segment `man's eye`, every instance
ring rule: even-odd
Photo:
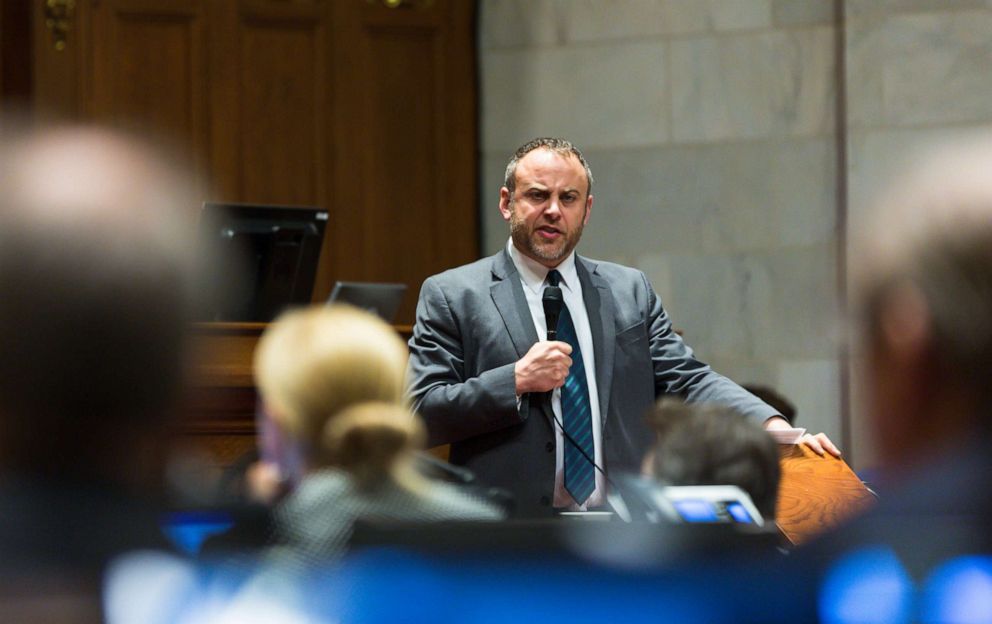
[[[542,192],[536,191],[532,191],[527,194],[527,197],[535,201],[542,201],[547,198],[547,194]]]
[[[569,194],[567,194],[561,197],[561,201],[566,204],[574,202],[577,198],[577,195]]]

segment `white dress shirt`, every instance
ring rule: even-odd
[[[572,318],[583,359],[590,401],[595,461],[598,467],[603,467],[603,459],[601,419],[595,371],[595,358],[590,325],[575,265],[575,255],[573,250],[556,268],[561,274],[560,287]],[[578,505],[564,487],[563,464],[564,439],[561,427],[562,419],[560,392],[559,388],[553,392],[552,405],[556,420],[554,427],[556,439],[556,466],[554,500],[554,508],[566,508],[573,511],[584,511],[588,508],[603,506],[606,498],[605,476],[595,468],[595,489],[584,505]],[[516,249],[511,240],[507,243],[510,256],[518,272],[539,340],[547,340],[547,331],[542,299],[548,268],[525,256]]]

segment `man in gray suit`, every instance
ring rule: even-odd
[[[774,410],[695,358],[676,332],[644,273],[636,269],[580,257],[573,252],[590,217],[593,200],[591,171],[579,150],[563,139],[534,139],[517,150],[508,165],[498,208],[512,231],[506,248],[493,256],[428,278],[422,286],[410,348],[410,376],[415,407],[427,423],[430,445],[451,444],[450,460],[474,471],[484,482],[513,491],[520,515],[545,515],[553,509],[591,510],[606,504],[607,471],[636,471],[654,437],[643,418],[658,396],[676,394],[688,400],[725,403],[771,428],[789,426]],[[545,286],[559,286],[563,305],[557,329],[563,340],[546,340]],[[806,440],[816,451],[838,451],[822,434]]]

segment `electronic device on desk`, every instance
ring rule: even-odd
[[[761,527],[765,524],[764,519],[753,503],[748,494],[739,487],[730,485],[682,486],[664,486],[640,475],[618,475],[615,484],[631,517],[635,519],[644,519],[650,522],[664,523],[740,524]]]
[[[199,241],[201,252],[208,262],[207,277],[216,294],[212,300],[205,303],[198,315],[200,321],[249,322],[268,322],[289,306],[310,304],[328,215],[328,211],[314,207],[282,206],[205,202],[202,207],[199,226]]]
[[[405,294],[407,288],[406,284],[396,283],[382,283],[337,281],[331,293],[327,303],[346,303],[371,312],[377,315],[388,323],[392,323],[395,319],[397,312]]]
[[[659,504],[660,508],[666,512],[671,520],[690,523],[728,523],[764,525],[764,520],[747,493],[737,486],[667,486],[660,489],[660,498],[666,504]]]

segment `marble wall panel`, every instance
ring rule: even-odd
[[[992,118],[992,47],[992,10],[942,14],[905,15],[892,18],[886,24],[893,32],[886,38],[892,42],[893,54],[883,59],[882,67],[886,122],[898,125],[968,122]]]
[[[497,51],[484,55],[481,61],[483,149],[514,149],[526,140],[535,136],[558,135],[568,137],[586,150],[601,147],[648,145],[665,142],[669,138],[668,89],[665,43],[648,41],[587,47]]]
[[[562,28],[562,14],[560,0],[484,0],[479,2],[478,33],[480,48],[484,50],[511,47],[552,45],[560,42],[563,37]]]
[[[806,428],[810,433],[824,432],[838,445],[842,444],[840,409],[840,382],[838,361],[834,358],[804,360],[784,360],[779,362],[778,381],[775,385],[778,390],[797,406],[796,426]],[[849,450],[842,448],[842,452]]]
[[[658,37],[698,33],[760,29],[770,27],[772,19],[771,0],[562,0],[562,10],[567,40],[571,42],[587,42],[629,38]]]
[[[734,36],[690,38],[671,42],[672,133],[675,140],[681,142],[703,142],[788,136],[816,136],[829,134],[833,128],[833,35],[829,26],[807,29]]]
[[[636,266],[644,272],[659,298],[666,307],[673,298],[671,263],[666,255],[659,253],[648,253],[637,256]]]
[[[695,175],[702,177],[718,189],[718,196],[713,211],[704,215],[702,250],[712,253],[765,249],[778,245],[775,237],[777,216],[775,207],[770,201],[772,185],[771,169],[774,156],[765,142],[733,143],[707,146],[704,152],[707,156],[703,166],[696,170]]]
[[[771,0],[707,0],[708,15],[715,31],[731,31],[761,29],[770,27],[772,22],[772,5]]]
[[[755,352],[760,355],[775,355],[793,358],[813,358],[835,353],[839,339],[839,320],[837,304],[836,253],[832,245],[803,248],[789,248],[749,257],[741,270],[746,294],[750,299],[746,308],[751,318]]]
[[[821,24],[829,24],[833,22],[835,0],[773,0],[772,7],[772,18],[775,26],[791,26]]]
[[[761,251],[775,248],[825,243],[834,240],[836,216],[835,191],[835,149],[830,139],[811,139],[721,144],[708,147],[711,157],[708,168],[701,175],[714,176],[720,188],[717,209],[708,219],[704,231],[703,248],[709,251]]]
[[[598,206],[612,208],[622,205],[625,217],[636,219],[638,226],[666,228],[653,235],[658,247],[666,251],[702,249],[709,252],[751,250],[765,250],[776,247],[822,243],[833,240],[835,220],[835,160],[833,143],[827,139],[801,141],[755,142],[676,146],[650,149],[592,153],[589,157],[597,180],[596,200]]]
[[[849,20],[847,33],[848,123],[853,128],[887,125],[930,125],[979,121],[992,118],[992,78],[987,70],[992,62],[992,9],[979,11],[900,14]]]
[[[703,158],[699,150],[660,147],[656,148],[602,151],[594,150],[585,152],[595,180],[593,213],[583,241],[583,253],[602,258],[620,254],[691,252],[700,248],[707,213],[711,214],[716,205],[718,187],[707,177],[698,174]]]
[[[708,255],[677,255],[670,258],[672,269],[671,281],[672,295],[667,305],[675,325],[681,328],[692,345],[710,358],[752,358],[755,354],[755,334],[758,330],[752,309],[751,280],[747,278],[744,257],[731,255],[722,256]]]
[[[858,468],[872,466],[876,463],[877,451],[877,442],[874,429],[867,411],[868,396],[866,392],[868,381],[865,368],[865,359],[856,356],[848,358],[850,370],[850,428],[851,446],[850,453],[853,457]]]
[[[965,9],[981,8],[988,0],[844,0],[846,14],[850,17],[856,17],[876,15],[888,15],[899,12],[916,12],[927,11],[944,12]]]
[[[696,357],[709,365],[717,372],[731,379],[741,385],[748,384],[757,384],[775,387],[777,383],[778,361],[773,359],[724,357],[709,357],[704,347],[697,349],[692,343],[691,336],[686,336],[686,341],[695,352]]]
[[[505,167],[511,155],[510,152],[494,152],[481,155],[481,169],[479,195],[479,200],[481,235],[480,253],[484,256],[493,254],[505,245],[509,234],[508,224],[503,220],[498,210],[499,190],[503,183]]]
[[[978,125],[917,128],[881,128],[870,131],[859,131],[850,133],[848,148],[848,210],[852,235],[848,239],[853,243],[857,240],[858,225],[873,208],[879,197],[924,156],[929,153],[978,134],[992,134],[992,123]]]
[[[885,20],[880,18],[848,20],[845,27],[845,72],[847,76],[845,122],[848,128],[854,129],[878,125],[884,121],[884,95],[882,72],[883,59],[889,55]]]
[[[775,207],[778,245],[784,247],[832,244],[837,240],[837,146],[832,138],[785,142],[775,147],[771,174],[770,203]]]
[[[568,40],[572,42],[587,42],[640,37],[658,37],[666,35],[705,31],[707,27],[707,5],[705,1],[695,0],[569,0],[563,15]]]

